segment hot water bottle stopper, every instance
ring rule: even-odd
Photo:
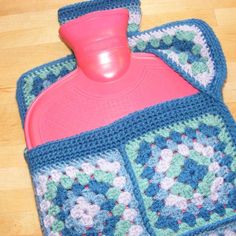
[[[222,88],[226,75],[226,65],[221,47],[215,35],[209,26],[201,20],[192,19],[167,24],[142,32],[136,32],[128,35],[128,41],[131,51],[137,53],[150,53],[161,60],[198,91],[194,94],[156,104],[127,115],[105,126],[66,138],[48,142],[26,150],[25,155],[31,174],[43,233],[48,236],[93,235],[235,235],[236,225],[236,125],[222,99]],[[22,77],[18,82],[17,97],[23,123],[29,107],[45,87],[39,87],[35,96],[31,94],[42,80],[46,80],[49,70],[51,74],[54,68],[61,68],[66,65],[72,71],[75,67],[75,59],[70,57],[35,69]],[[54,75],[53,86],[60,77],[69,73],[69,69],[62,75],[58,71]],[[93,11],[99,10],[95,0],[90,2],[95,5]],[[70,9],[77,9],[77,4]]]

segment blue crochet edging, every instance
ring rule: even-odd
[[[134,187],[133,190],[136,198],[139,205],[139,210],[142,217],[143,222],[147,232],[152,236],[152,235],[155,236],[155,233],[150,224],[146,212],[143,199],[137,183],[137,178],[136,180],[135,174],[132,167],[131,168],[131,164],[125,150],[125,148],[124,146],[119,150],[120,152],[126,167],[126,169],[130,177],[132,183]]]
[[[202,114],[209,113],[213,114],[224,113],[228,115],[225,107],[224,112],[222,112],[221,103],[217,101],[209,95],[201,93],[188,97],[174,100],[143,109],[143,110],[135,112],[108,125],[94,130],[85,132],[71,137],[47,143],[27,151],[26,158],[32,173],[36,172],[44,167],[50,166],[59,162],[67,162],[73,160],[74,157],[81,158],[84,156],[95,154],[107,150],[115,148],[126,143],[130,140],[150,131],[166,126],[174,122],[177,122],[185,120],[202,115]],[[236,134],[236,128],[232,126],[232,130],[235,130],[235,136]],[[226,121],[228,124],[231,118],[227,118]]]
[[[117,8],[127,8],[141,14],[140,5],[140,1],[138,0],[131,0],[133,1],[125,0],[118,0],[114,1],[110,0],[92,0],[88,1],[82,2],[72,4],[61,8],[58,11],[58,20],[60,24],[63,24],[68,21],[76,18],[82,15],[92,12],[102,10],[107,10]]]
[[[30,72],[27,72],[24,74],[18,79],[16,89],[16,100],[18,105],[18,109],[20,116],[22,126],[24,129],[24,124],[25,116],[27,111],[27,107],[25,101],[23,92],[24,80],[24,76]]]
[[[235,221],[236,221],[236,214],[235,216],[228,218],[225,219],[209,225],[203,226],[199,228],[186,233],[182,234],[182,236],[193,236],[197,234],[204,233],[202,232],[214,230],[219,227],[225,224],[231,223]]]
[[[41,212],[40,207],[40,203],[38,195],[37,197],[36,188],[36,183],[32,175],[30,175],[31,179],[31,181],[33,188],[34,193],[34,197],[36,204],[37,211],[38,213]],[[44,236],[45,234],[46,236],[46,229],[44,225],[43,218],[44,217],[39,216],[41,217],[38,217],[40,225],[41,230]]]

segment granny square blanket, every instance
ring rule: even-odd
[[[67,236],[90,235],[120,236],[127,235],[133,236],[158,235],[164,236],[181,235],[236,235],[236,124],[224,103],[222,97],[222,88],[226,75],[226,64],[221,47],[211,28],[204,21],[193,19],[170,23],[144,32],[138,32],[140,20],[139,1],[107,1],[93,0],[68,6],[59,10],[59,22],[63,23],[92,11],[124,7],[128,8],[131,14],[128,32],[129,45],[133,52],[149,52],[159,57],[193,86],[199,90],[197,94],[155,105],[133,113],[106,126],[64,139],[53,141],[25,151],[25,156],[32,178],[42,230],[45,236]],[[23,124],[29,106],[41,92],[62,77],[75,69],[77,65],[73,54],[36,68],[22,75],[18,82],[17,98]]]

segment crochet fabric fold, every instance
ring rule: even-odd
[[[194,95],[162,103],[131,114],[106,126],[74,136],[44,144],[24,152],[32,177],[42,229],[46,236],[95,235],[201,235],[234,234],[236,229],[236,128],[234,120],[223,102],[221,93],[226,74],[226,65],[220,44],[209,26],[200,20],[191,19],[167,24],[147,31],[129,34],[129,45],[133,52],[149,52],[159,57],[200,92]],[[23,75],[18,82],[17,97],[22,120],[24,120],[28,107],[41,91],[75,68],[76,64],[72,55],[37,68]],[[77,11],[82,5],[73,5],[59,11],[61,24],[80,14],[69,15],[68,10]],[[93,9],[81,11],[85,13],[100,9],[95,4]]]

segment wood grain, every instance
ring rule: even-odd
[[[23,150],[25,146],[23,133],[15,99],[16,82],[19,76],[24,72],[34,67],[63,56],[69,53],[68,48],[61,43],[58,34],[57,11],[58,8],[67,4],[77,2],[76,0],[26,0],[22,1],[14,0],[0,0],[0,70],[1,74],[0,85],[0,235],[9,236],[38,236],[42,235],[39,226],[30,178],[26,164],[23,157]],[[228,77],[224,87],[224,99],[236,119],[236,0],[142,0],[142,10],[143,14],[142,23],[142,30],[168,22],[188,18],[201,18],[211,25],[219,38],[226,56],[228,69]]]

